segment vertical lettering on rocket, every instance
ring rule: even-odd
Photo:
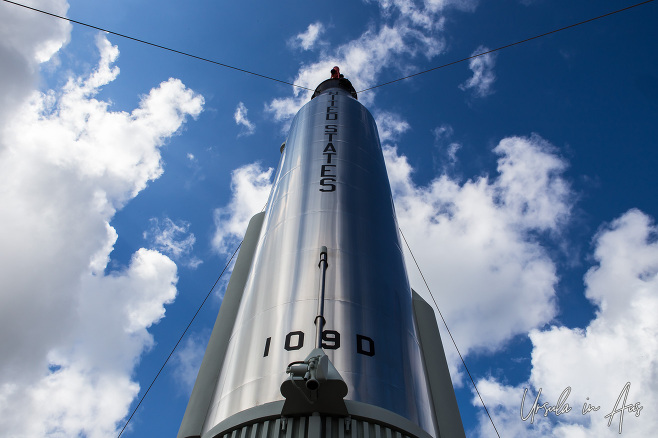
[[[322,165],[320,173],[320,192],[334,192],[336,189],[337,166],[333,158],[338,155],[334,143],[334,137],[338,137],[338,124],[325,124],[324,134],[327,138],[327,142],[322,153],[325,159],[325,164]],[[326,120],[331,121],[338,121],[337,107],[335,98],[337,93],[330,93],[330,99],[327,107],[326,116]]]
[[[327,107],[326,121],[327,120],[331,121],[332,120],[337,120],[338,115],[335,111],[333,107]]]

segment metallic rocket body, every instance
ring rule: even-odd
[[[208,401],[200,436],[213,438],[226,420],[257,406],[280,406],[284,401],[282,382],[289,378],[287,365],[304,360],[316,347],[316,320],[318,300],[322,300],[324,324],[321,334],[321,348],[346,384],[348,393],[343,398],[349,406],[371,406],[405,420],[430,436],[439,436],[435,410],[437,402],[432,397],[412,302],[387,174],[375,122],[369,112],[343,87],[331,87],[331,79],[329,86],[301,109],[293,120],[259,232],[256,236],[245,277],[230,334],[224,333],[226,345],[219,364],[205,359],[199,377],[214,365],[217,369],[215,377],[198,382],[193,393],[205,391]],[[328,261],[324,279],[319,264],[320,249],[325,246]],[[325,299],[318,298],[323,285]],[[322,386],[317,393],[322,397]]]

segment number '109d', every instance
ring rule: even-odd
[[[303,331],[290,331],[285,337],[283,348],[287,351],[292,351],[301,349],[304,345],[305,335]],[[360,334],[356,334],[356,349],[358,354],[362,354],[368,356],[375,356],[375,343],[371,338]],[[341,336],[339,332],[332,330],[326,330],[322,332],[322,348],[330,350],[335,350],[341,347]],[[268,337],[265,342],[263,357],[268,357],[272,338]]]

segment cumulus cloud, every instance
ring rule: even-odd
[[[109,276],[81,275],[74,292],[76,308],[68,312],[58,312],[40,323],[30,320],[41,331],[52,330],[61,318],[73,318],[70,330],[40,360],[39,372],[23,369],[37,367],[27,363],[15,364],[24,368],[10,381],[4,376],[0,392],[0,422],[6,435],[14,437],[51,436],[77,436],[102,437],[116,434],[116,422],[126,415],[131,402],[139,390],[139,385],[129,379],[140,354],[152,345],[152,338],[146,329],[164,316],[164,305],[172,302],[176,294],[176,266],[170,259],[154,251],[141,249],[134,254],[129,267],[123,271]],[[12,336],[24,342],[30,340],[28,334],[12,332]],[[3,357],[3,369],[8,362],[20,361],[20,356]],[[35,380],[27,379],[29,372]],[[58,291],[61,296],[69,291]]]
[[[231,201],[227,206],[215,209],[214,213],[215,231],[212,242],[213,246],[219,253],[226,254],[232,253],[244,234],[251,217],[262,210],[266,203],[272,187],[271,179],[273,168],[264,169],[257,163],[252,163],[239,168],[233,171],[231,184],[232,196]]]
[[[458,87],[464,91],[471,90],[474,96],[479,97],[485,97],[493,93],[493,84],[496,79],[494,71],[495,61],[496,56],[495,53],[489,53],[469,60],[469,67],[473,74],[470,78]],[[490,49],[484,46],[479,46],[471,55],[471,56],[486,52]]]
[[[403,133],[410,129],[409,123],[401,118],[399,114],[384,111],[378,113],[375,118],[379,133],[380,141],[383,143],[389,141],[398,139]]]
[[[300,33],[294,37],[289,40],[289,44],[293,47],[297,48],[301,48],[303,50],[309,50],[313,48],[319,38],[325,30],[324,25],[320,22],[316,22],[310,24],[305,32]]]
[[[371,26],[357,38],[339,46],[333,50],[321,53],[321,61],[302,65],[293,81],[296,84],[314,90],[317,85],[329,77],[329,72],[334,65],[340,66],[342,72],[352,83],[357,91],[376,85],[382,73],[406,75],[416,72],[412,59],[418,56],[423,56],[429,60],[443,52],[446,46],[442,33],[445,20],[444,14],[449,8],[467,11],[473,11],[478,0],[425,0],[421,2],[410,0],[371,0],[380,6],[384,23],[379,26]],[[287,129],[289,121],[306,102],[310,99],[312,92],[294,88],[292,97],[275,98],[266,105],[265,109],[272,114],[275,120],[284,122],[283,129]],[[366,105],[372,103],[376,92],[370,91],[358,97]],[[309,26],[308,35],[313,35]]]
[[[174,222],[170,218],[166,217],[161,220],[157,218],[150,218],[150,230],[143,232],[143,237],[149,242],[150,246],[160,252],[165,254],[176,261],[180,261],[190,267],[195,268],[203,262],[192,255],[193,247],[196,241],[194,234],[189,232],[190,223],[185,221],[180,221]]]
[[[329,77],[331,68],[335,65],[341,66],[341,71],[352,83],[357,91],[373,86],[383,70],[407,71],[409,67],[403,60],[402,54],[409,58],[422,54],[429,59],[444,51],[445,43],[440,36],[420,30],[405,21],[389,25],[383,25],[377,30],[371,27],[358,38],[338,47],[332,54],[323,54],[322,61],[302,66],[293,83],[312,89]],[[289,121],[306,102],[310,99],[312,92],[302,92],[296,87],[291,97],[273,99],[266,107],[266,111],[270,112],[277,121]],[[372,103],[374,92],[368,92],[359,97],[364,104]]]
[[[461,144],[452,142],[454,143],[449,144],[446,151],[447,153],[449,163],[454,165],[457,161],[457,153],[461,148]]]
[[[491,378],[478,384],[484,397],[497,413],[494,419],[508,437],[552,437],[619,436],[620,426],[623,437],[650,437],[658,426],[658,420],[648,413],[658,401],[658,381],[655,374],[658,369],[658,321],[655,316],[658,311],[658,229],[651,218],[637,210],[630,210],[599,231],[594,240],[594,258],[596,265],[590,268],[585,276],[586,296],[597,308],[596,316],[585,329],[554,326],[546,330],[532,330],[529,337],[533,344],[531,373],[528,382],[512,387]],[[555,406],[560,395],[566,388],[571,388],[567,401],[574,411],[558,416],[543,417],[544,410],[540,410],[531,425],[529,419],[523,422],[519,411],[524,388],[530,389],[524,415],[528,413],[541,387],[540,405],[546,401]],[[615,407],[620,408],[625,405],[642,406],[638,416],[636,411],[615,412]],[[479,427],[479,436],[494,436],[482,420]],[[582,415],[583,403],[588,403],[601,409]],[[495,397],[496,393],[507,394],[503,397]],[[622,391],[628,384],[627,392]],[[616,404],[621,394],[623,398]]]
[[[421,1],[413,0],[365,0],[367,1],[377,3],[385,15],[391,15],[395,13],[417,26],[420,26],[426,29],[442,29],[445,19],[439,14],[448,8],[453,8],[465,11],[472,11],[477,4],[477,0],[425,0]]]
[[[444,166],[444,171],[446,171],[449,165],[455,166],[457,159],[457,153],[461,148],[462,144],[455,142],[451,142],[449,141],[454,132],[453,128],[447,124],[443,124],[432,130],[435,138],[435,144],[441,148],[444,148],[447,160]]]
[[[436,141],[440,141],[444,139],[449,139],[454,133],[454,131],[452,127],[448,124],[442,124],[433,130],[433,133]]]
[[[386,15],[391,15],[396,12],[401,17],[408,20],[417,26],[423,27],[427,29],[442,29],[445,19],[439,14],[448,8],[452,8],[464,11],[473,11],[477,5],[478,0],[373,0],[367,0],[365,1],[377,3]]]
[[[248,110],[247,109],[243,102],[239,102],[234,114],[234,119],[237,125],[242,127],[243,129],[239,136],[247,135],[252,135],[255,130],[255,126],[247,117]]]
[[[536,233],[549,234],[559,229],[569,215],[572,194],[562,176],[565,165],[549,143],[537,136],[504,138],[493,151],[498,157],[498,175],[492,179],[484,176],[461,184],[445,175],[439,176],[426,186],[417,186],[412,179],[412,169],[405,157],[392,147],[384,147],[384,154],[393,192],[398,222],[417,259],[424,262],[421,267],[463,354],[473,351],[494,351],[514,336],[546,324],[555,316],[555,287],[558,281],[555,265],[535,237]],[[411,286],[429,299],[417,270],[411,263],[412,257],[406,254]],[[446,349],[453,376],[457,376],[457,357],[453,349]],[[521,183],[529,184],[530,190],[524,191],[518,189]]]
[[[0,296],[0,424],[5,435],[16,437],[49,436],[79,436],[98,437],[116,434],[116,428],[140,388],[131,378],[140,356],[154,342],[147,329],[164,317],[165,305],[172,302],[176,296],[177,266],[167,255],[143,248],[134,253],[128,266],[106,274],[105,270],[118,233],[109,223],[115,212],[163,173],[159,148],[180,129],[187,117],[199,115],[204,99],[185,87],[179,80],[171,79],[150,90],[131,113],[109,111],[109,103],[95,98],[100,88],[116,78],[119,71],[113,64],[119,51],[102,36],[97,39],[101,58],[96,69],[85,77],[72,77],[62,89],[43,92],[32,91],[6,111],[0,130],[0,203],[0,280],[4,286]],[[55,30],[47,28],[42,36],[21,40],[26,54],[39,61],[53,54],[68,38],[57,25]],[[38,30],[39,18],[23,25]]]
[[[34,88],[38,80],[38,73],[39,65],[52,59],[59,49],[68,43],[70,35],[71,24],[62,20],[54,20],[50,17],[32,12],[16,6],[2,2],[0,6],[0,54],[0,77],[12,79],[0,81],[0,124],[4,124],[4,118],[7,114],[11,114],[12,109],[26,98]],[[32,0],[29,5],[36,8],[45,9],[59,15],[65,15],[69,6],[66,0]]]
[[[181,348],[177,350],[173,357],[174,375],[188,396],[190,395],[194,386],[198,373],[209,339],[209,333],[200,334],[195,334],[187,337]]]
[[[377,2],[385,13],[389,13],[393,10],[397,10],[399,14],[408,19],[415,24],[428,28],[439,24],[433,21],[430,11],[421,5],[416,4],[413,0],[378,0]]]

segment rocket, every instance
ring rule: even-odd
[[[409,286],[390,187],[375,121],[369,111],[359,102],[352,84],[334,69],[331,78],[319,84],[310,101],[299,110],[291,124],[265,211],[254,216],[250,221],[178,433],[178,438],[371,437],[461,438],[465,436],[433,308]]]

